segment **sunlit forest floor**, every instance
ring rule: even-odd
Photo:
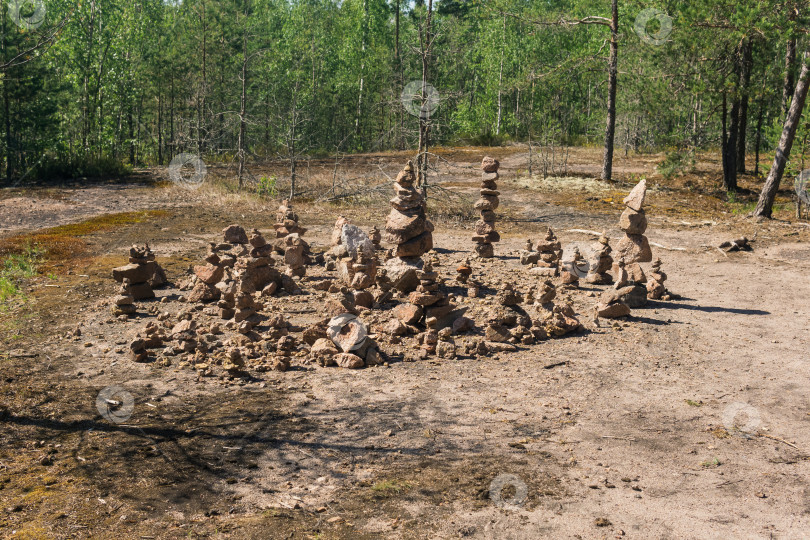
[[[517,260],[526,238],[538,239],[552,226],[565,248],[591,246],[598,230],[617,240],[621,200],[640,178],[648,178],[648,236],[680,301],[651,303],[625,320],[595,323],[588,313],[603,287],[584,287],[570,295],[585,331],[488,357],[402,362],[358,371],[324,368],[258,373],[248,381],[200,377],[192,369],[131,362],[121,348],[153,317],[146,314],[126,324],[112,324],[105,303],[117,290],[109,270],[126,262],[128,246],[148,241],[172,283],[183,279],[230,222],[271,232],[279,200],[234,190],[234,165],[209,163],[207,184],[193,191],[168,183],[163,169],[141,170],[128,179],[0,190],[0,257],[36,248],[37,274],[0,311],[0,536],[15,538],[539,538],[716,538],[802,538],[810,529],[810,410],[807,402],[810,235],[806,222],[796,220],[791,178],[784,181],[772,222],[748,219],[763,179],[743,174],[740,193],[731,199],[721,188],[719,155],[700,155],[689,173],[666,180],[654,169],[665,155],[616,154],[614,183],[595,180],[601,168],[600,148],[569,149],[566,167],[558,162],[545,180],[537,155],[529,177],[526,147],[498,148],[437,148],[428,204],[441,276],[452,280],[457,264],[472,253],[473,204],[484,154],[501,159],[500,241],[493,262],[474,262],[475,276],[485,285],[483,299],[464,299],[472,311],[488,304],[504,280],[523,290],[536,283]],[[315,252],[327,250],[332,226],[339,214],[364,227],[384,227],[393,178],[411,154],[402,152],[323,158],[299,165],[297,213]],[[107,422],[95,409],[98,391],[112,385],[124,387],[135,396],[135,410],[126,425]],[[290,191],[284,162],[249,164],[248,187],[270,183],[281,195]],[[280,298],[291,322],[302,327],[318,318],[318,300],[305,294]],[[491,486],[507,473],[525,486],[525,501],[503,508]],[[715,246],[744,235],[753,240],[753,252],[723,253]],[[740,430],[733,412],[747,410],[749,429]],[[517,494],[509,486],[499,493],[503,500]]]

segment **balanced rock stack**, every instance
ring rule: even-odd
[[[250,238],[240,225],[231,225],[223,230],[224,242],[219,244],[210,244],[208,253],[205,259],[207,265],[195,266],[193,279],[188,283],[192,290],[188,297],[188,302],[208,302],[220,299],[223,294],[231,297],[225,299],[227,304],[232,304],[235,292],[242,292],[251,294],[269,287],[274,290],[278,287],[281,275],[272,265],[271,255],[273,248],[256,229],[252,230]],[[232,309],[233,305],[219,306],[225,310]]]
[[[562,248],[560,243],[551,228],[548,228],[547,233],[544,239],[535,245],[535,249],[539,253],[539,257],[534,261],[536,268],[532,268],[530,271],[535,274],[545,277],[556,277],[559,273],[559,261],[562,255]]]
[[[395,185],[396,195],[391,201],[392,209],[389,214],[385,228],[387,241],[396,245],[394,253],[395,257],[404,258],[416,258],[433,248],[432,232],[434,228],[432,223],[425,217],[424,198],[413,188],[416,179],[413,169],[412,161],[408,161],[404,169],[398,174]]]
[[[147,243],[143,246],[134,245],[130,248],[129,259],[129,264],[113,269],[113,278],[120,283],[127,278],[130,282],[128,294],[136,300],[150,299],[156,297],[152,289],[166,284],[166,279],[164,271],[155,261],[155,256]]]
[[[298,233],[291,233],[283,238],[284,244],[284,260],[287,267],[286,274],[291,277],[303,277],[306,273],[304,249],[304,242]]]
[[[135,299],[130,293],[130,281],[128,278],[124,278],[118,294],[113,300],[114,304],[112,308],[112,312],[114,316],[128,318],[128,316],[136,313],[136,307],[134,304]]]
[[[648,223],[643,207],[646,194],[646,180],[641,180],[623,201],[626,207],[620,218],[619,226],[625,233],[625,237],[620,240],[616,247],[616,258],[624,261],[631,281],[641,283],[645,281],[643,272],[638,263],[652,262],[652,254],[648,239],[644,236]]]
[[[655,300],[659,299],[668,300],[670,299],[671,295],[664,285],[667,278],[667,276],[661,269],[662,264],[660,258],[659,258],[653,263],[649,279],[646,285],[648,298]]]
[[[274,226],[276,232],[277,238],[283,238],[290,234],[297,234],[303,236],[307,229],[300,227],[298,223],[299,219],[297,214],[293,211],[292,206],[289,200],[284,200],[279,207],[276,218],[277,222]]]
[[[299,226],[299,217],[293,210],[289,200],[284,200],[279,207],[276,218],[277,223],[274,226],[277,240],[274,246],[277,252],[285,255],[287,246],[284,244],[283,239],[288,236],[294,234],[298,235],[299,239],[298,243],[303,247],[303,260],[304,264],[310,264],[310,246],[302,237],[308,230]]]
[[[375,247],[375,249],[379,250],[383,249],[380,244],[382,239],[382,236],[380,231],[376,225],[373,225],[368,234],[368,235]]]
[[[614,280],[608,272],[612,267],[613,263],[613,259],[611,255],[612,249],[609,244],[608,238],[603,234],[594,246],[594,252],[585,281],[590,284],[601,285],[610,285]]]
[[[482,162],[483,173],[479,199],[473,207],[481,213],[481,218],[476,224],[475,234],[472,239],[476,244],[475,250],[480,258],[494,258],[494,249],[492,243],[500,241],[500,235],[494,228],[496,217],[494,212],[499,206],[499,192],[497,188],[499,161],[487,155]]]
[[[564,263],[564,267],[561,273],[561,281],[563,286],[574,288],[578,285],[579,281],[581,275],[585,275],[587,271],[585,267],[586,263],[580,252],[578,247],[574,246],[571,260]]]
[[[419,258],[433,247],[432,233],[435,227],[425,216],[424,198],[413,188],[416,180],[412,161],[408,161],[404,169],[398,174],[395,184],[396,196],[390,201],[392,208],[387,219],[384,238],[388,242],[396,245],[391,259],[387,260],[385,265],[387,276],[400,292],[410,292],[419,284],[414,272],[422,268],[423,261]]]
[[[358,227],[349,223],[343,216],[337,220],[332,236],[333,246],[330,253],[337,261],[336,265],[340,279],[344,284],[357,291],[366,289],[374,284],[377,273],[378,263],[375,245],[368,235]]]
[[[415,292],[410,293],[409,300],[412,304],[422,307],[425,313],[425,320],[433,318],[440,319],[453,311],[455,307],[450,301],[446,294],[439,289],[439,274],[435,272],[431,261],[427,260],[424,264],[423,270],[416,273],[420,283]]]

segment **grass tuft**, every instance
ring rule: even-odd
[[[10,302],[19,297],[24,297],[22,286],[25,280],[32,278],[37,274],[39,263],[43,253],[41,249],[29,243],[18,253],[11,253],[0,258],[0,310],[4,310]]]

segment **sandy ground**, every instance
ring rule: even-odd
[[[647,236],[656,244],[685,251],[654,248],[680,301],[650,303],[625,321],[593,323],[588,310],[602,286],[571,292],[584,332],[487,357],[412,362],[392,361],[390,366],[353,371],[299,364],[287,373],[257,373],[248,381],[198,376],[193,370],[130,362],[119,350],[151,317],[127,323],[110,322],[104,302],[115,291],[108,269],[123,262],[127,245],[148,239],[173,281],[182,278],[224,226],[234,221],[268,231],[273,220],[265,212],[203,206],[89,238],[98,257],[80,272],[33,291],[33,306],[5,319],[0,448],[0,535],[9,537],[416,538],[810,538],[810,423],[808,337],[810,251],[788,223],[761,223],[754,252],[723,254],[712,247],[729,238],[737,223],[730,218],[714,227],[652,214]],[[482,299],[458,299],[473,314],[486,307],[502,282],[514,282],[520,290],[534,284],[516,257],[527,236],[536,238],[552,225],[567,250],[578,245],[586,255],[594,237],[570,229],[605,230],[616,241],[619,210],[591,213],[545,202],[543,193],[504,182],[503,201],[513,219],[502,224],[504,236],[494,261],[474,264],[475,275],[490,288]],[[358,209],[298,209],[314,248],[325,247],[333,218],[344,212],[363,226],[384,221]],[[438,225],[435,238],[442,275],[448,278],[471,246],[469,229]],[[134,396],[133,416],[123,424],[108,423],[94,408],[98,391],[115,384]],[[294,325],[315,320],[321,297],[311,293],[279,299]],[[142,196],[166,200],[160,189],[136,187],[132,199]],[[79,325],[82,337],[64,337]]]

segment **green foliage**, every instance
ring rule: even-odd
[[[277,181],[277,177],[273,176],[268,177],[263,175],[259,181],[256,190],[257,194],[264,197],[275,198],[278,196]]]
[[[22,253],[17,254],[13,253],[5,255],[0,260],[0,310],[6,308],[13,299],[24,296],[21,289],[22,284],[25,280],[35,276],[37,272],[38,262],[42,255],[42,251],[35,247],[29,245],[25,247]]]
[[[657,166],[657,170],[664,178],[669,179],[690,172],[693,168],[695,163],[694,156],[690,151],[673,151],[667,153],[665,159]]]
[[[180,152],[192,152],[211,162],[228,160],[237,150],[245,69],[245,149],[250,156],[286,158],[312,151],[372,151],[413,147],[418,139],[418,119],[405,111],[399,100],[405,84],[422,78],[420,30],[426,25],[426,2],[390,2],[386,0],[220,0],[75,2],[70,0],[48,0],[46,23],[36,31],[20,29],[6,16],[0,21],[6,45],[0,49],[0,86],[9,108],[0,107],[0,180],[119,175],[139,165],[165,165]],[[559,22],[610,16],[610,3],[443,0],[434,3],[432,47],[427,78],[440,94],[440,105],[431,117],[431,144],[459,141],[492,145],[511,140],[552,140],[556,143],[602,144],[606,112],[606,41],[611,34],[604,24],[563,24]],[[760,107],[763,112],[762,148],[772,150],[780,136],[784,43],[809,25],[806,12],[795,15],[774,0],[743,4],[714,0],[654,5],[672,17],[672,31],[664,44],[650,45],[634,33],[635,18],[649,3],[620,1],[616,146],[642,152],[668,148],[716,148],[719,143],[723,94],[731,103],[746,91],[749,97],[748,139],[751,144]],[[755,41],[750,87],[742,90],[734,71],[734,49],[746,37]],[[679,155],[668,157],[661,174],[679,174],[691,165]],[[67,17],[54,42],[26,52]],[[810,138],[803,131],[798,135],[796,155],[810,155]],[[661,22],[652,19],[646,30],[657,32]]]
[[[105,178],[126,176],[132,172],[132,167],[108,155],[76,154],[72,155],[47,155],[35,169],[32,176],[42,181],[48,181],[86,177],[91,178]]]

